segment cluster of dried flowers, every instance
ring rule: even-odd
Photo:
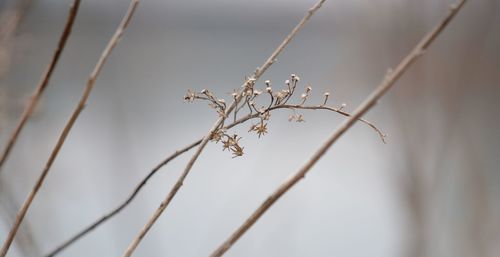
[[[248,79],[242,93],[242,98],[238,101],[238,93],[233,91],[232,96],[236,102],[236,106],[233,112],[233,124],[241,123],[254,118],[260,118],[259,122],[250,126],[249,132],[253,132],[257,134],[259,138],[268,133],[268,122],[271,116],[271,111],[277,109],[291,109],[294,113],[289,117],[288,121],[304,122],[304,115],[296,113],[296,109],[302,108],[310,96],[312,91],[312,87],[308,85],[300,96],[299,103],[295,105],[288,103],[296,91],[298,83],[300,80],[299,75],[291,74],[290,79],[284,80],[285,88],[278,90],[273,90],[270,80],[264,81],[265,89],[261,90],[255,88],[255,79]],[[210,91],[206,89],[196,92],[189,89],[187,93],[184,97],[184,101],[191,102],[198,100],[202,100],[207,101],[209,106],[216,111],[219,116],[227,120],[227,106],[225,100],[217,97]],[[244,147],[239,144],[240,137],[236,134],[231,135],[227,133],[227,127],[222,123],[220,127],[212,134],[211,140],[215,142],[222,142],[223,146],[223,150],[228,150],[232,152],[233,158],[242,156]],[[266,94],[269,98],[269,103],[264,106],[256,107],[256,100]],[[330,95],[330,92],[325,92],[323,104],[310,107],[320,107],[326,105]],[[238,119],[238,114],[243,112],[243,109],[247,109],[244,115]],[[339,111],[346,106],[342,103],[341,107],[334,109]]]

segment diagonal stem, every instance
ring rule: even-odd
[[[48,160],[43,170],[16,216],[16,218],[7,238],[4,242],[0,252],[0,257],[5,257],[22,222],[30,206],[48,174],[50,169],[65,141],[71,129],[75,123],[79,115],[85,107],[88,98],[96,80],[105,62],[114,48],[121,38],[138,4],[138,0],[132,0],[128,10],[114,34],[108,43],[90,76],[84,91],[79,102],[67,123],[66,124],[55,146],[52,151]]]
[[[282,196],[302,179],[335,142],[360,118],[375,105],[378,100],[386,93],[411,65],[414,61],[420,57],[434,40],[442,31],[462,7],[466,0],[461,0],[455,5],[451,5],[448,13],[443,20],[432,29],[399,64],[394,71],[388,73],[381,83],[358,107],[350,117],[344,121],[302,167],[288,179],[281,184],[244,222],[239,228],[210,255],[210,257],[220,257],[232,247],[250,227],[252,227],[263,214]]]
[[[33,93],[18,122],[14,130],[8,140],[7,143],[0,156],[0,172],[3,165],[6,161],[20,134],[24,126],[28,119],[32,114],[38,102],[46,88],[47,87],[52,74],[65,47],[67,41],[71,33],[72,29],[78,10],[80,4],[80,0],[74,0],[70,8],[67,20],[56,49],[52,58]]]
[[[138,246],[142,239],[160,216],[167,207],[180,188],[182,187],[184,181],[191,169],[210,139],[210,138],[214,131],[218,129],[225,119],[224,117],[220,117],[214,124],[202,140],[195,153],[187,164],[183,172],[171,190],[154,213],[128,247],[123,256],[126,257],[130,257]],[[307,22],[322,5],[327,0],[320,0],[314,5],[294,28],[290,34],[286,36],[282,43],[280,44],[261,67],[256,70],[253,78],[249,79],[242,85],[244,88],[254,81],[258,80],[264,73],[275,61],[278,56]],[[226,117],[231,113],[236,106],[236,103],[242,99],[244,90],[240,90],[232,103],[226,110]]]

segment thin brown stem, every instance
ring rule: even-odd
[[[114,34],[108,43],[90,76],[81,98],[70,118],[66,124],[45,166],[36,183],[27,197],[21,208],[17,214],[15,221],[4,243],[0,252],[0,257],[5,257],[23,219],[35,197],[42,185],[53,163],[65,141],[71,129],[84,107],[96,80],[105,62],[114,48],[121,38],[138,4],[138,0],[132,0],[128,10]]]
[[[64,49],[71,32],[78,10],[80,4],[80,0],[74,0],[70,7],[69,12],[64,29],[61,35],[56,49],[47,67],[22,114],[14,130],[8,140],[7,143],[0,156],[0,174],[4,163],[5,163],[23,128],[28,119],[32,114],[40,98],[48,85],[50,79]]]
[[[180,188],[195,162],[207,144],[211,136],[219,127],[223,122],[225,118],[224,117],[220,117],[204,137],[197,150],[190,160],[187,164],[183,172],[171,190],[154,213],[128,247],[123,256],[126,257],[130,257],[133,253],[142,239],[169,204]],[[249,84],[259,79],[262,75],[275,61],[277,57],[295,36],[303,27],[305,24],[322,5],[327,0],[320,0],[313,6],[296,26],[289,35],[287,35],[283,41],[269,57],[261,67],[257,69],[253,77],[246,80],[242,87],[245,89]],[[228,117],[228,114],[232,112],[236,105],[242,97],[245,90],[241,90],[227,109],[225,117]]]
[[[55,249],[45,256],[48,257],[53,257],[88,233],[92,231],[102,224],[116,215],[120,212],[134,200],[134,199],[151,178],[165,165],[180,155],[190,150],[201,143],[201,139],[200,139],[177,151],[173,154],[169,156],[153,168],[141,181],[134,189],[127,199],[126,199],[117,207],[104,215],[99,219],[63,243]]]
[[[313,155],[299,170],[277,188],[245,221],[235,232],[210,255],[212,257],[218,257],[223,255],[249,228],[253,226],[260,217],[282,196],[289,190],[307,174],[315,164],[327,151],[332,145],[339,138],[360,118],[369,110],[373,107],[376,103],[394,84],[418,57],[421,56],[428,47],[452,19],[464,4],[466,0],[460,0],[457,4],[450,7],[449,12],[443,20],[419,42],[416,46],[399,64],[393,72],[389,73],[381,83],[358,107],[350,117],[343,122]]]

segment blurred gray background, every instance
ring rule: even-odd
[[[385,145],[368,126],[359,123],[344,135],[320,161],[308,176],[286,195],[228,252],[226,256],[346,256],[353,257],[500,256],[500,115],[500,3],[495,0],[469,2],[429,50],[366,117],[389,135]],[[229,102],[231,92],[264,61],[315,1],[311,0],[193,1],[143,0],[120,44],[104,67],[86,108],[77,122],[28,214],[9,256],[41,256],[121,202],[138,182],[163,158],[205,134],[218,116],[204,102],[186,103],[182,99],[188,88],[198,91],[206,87]],[[234,130],[243,137],[245,156],[234,159],[217,144],[209,144],[171,205],[139,246],[135,256],[207,256],[285,179],[299,168],[344,118],[337,114],[318,111],[300,111],[305,117],[306,123],[287,122],[291,111],[283,110],[272,115],[267,135],[259,139],[254,133],[247,133],[250,122]],[[264,88],[262,80],[269,79],[278,87],[294,72],[301,77],[300,90],[307,85],[314,87],[310,103],[321,103],[324,90],[331,92],[331,105],[347,104],[346,111],[352,111],[382,79],[388,68],[395,66],[427,31],[446,13],[450,0],[428,0],[340,1],[328,1],[267,72],[257,86]],[[58,136],[80,96],[89,74],[128,6],[125,0],[83,0],[71,37],[37,111],[24,130],[0,177],[0,241],[4,240],[15,213],[41,171]],[[52,54],[65,22],[70,1],[42,0],[25,2],[22,8],[14,1],[0,1],[3,28],[13,12],[21,18],[14,30],[4,34],[0,43],[0,142],[3,147]],[[120,256],[172,186],[192,153],[188,153],[169,164],[151,181],[133,204],[117,217],[63,252],[60,256]]]

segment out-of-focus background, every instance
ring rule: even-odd
[[[495,0],[469,2],[431,47],[366,117],[388,135],[385,145],[368,126],[358,124],[345,134],[319,162],[308,176],[286,195],[228,252],[227,256],[276,256],[423,257],[500,256],[500,250],[500,15],[500,3]],[[41,256],[121,202],[148,171],[165,157],[205,134],[218,116],[204,103],[184,103],[183,97],[187,89],[200,90],[206,87],[228,102],[231,94],[267,57],[313,4],[315,0],[193,1],[144,0],[120,43],[105,66],[85,110],[77,122],[28,214],[9,256]],[[338,115],[319,111],[300,111],[305,117],[305,123],[288,122],[289,110],[274,113],[268,126],[270,132],[260,139],[253,133],[247,133],[250,123],[234,130],[244,138],[245,156],[234,159],[217,144],[210,143],[169,208],[139,246],[135,256],[206,256],[228,236],[281,182],[298,169],[344,118]],[[428,0],[340,1],[327,1],[263,77],[278,87],[294,72],[301,77],[300,90],[307,85],[313,86],[311,103],[321,103],[324,90],[331,92],[331,105],[347,103],[346,111],[352,111],[415,44],[447,11],[450,0]],[[123,0],[83,0],[67,47],[36,112],[25,128],[0,176],[0,241],[4,240],[17,210],[40,173],[57,138],[80,96],[90,72],[129,4]],[[0,143],[3,148],[33,90],[51,57],[67,16],[70,0],[11,1],[0,1]],[[162,170],[131,205],[117,217],[63,252],[60,256],[120,256],[172,186],[192,152],[178,158]]]

